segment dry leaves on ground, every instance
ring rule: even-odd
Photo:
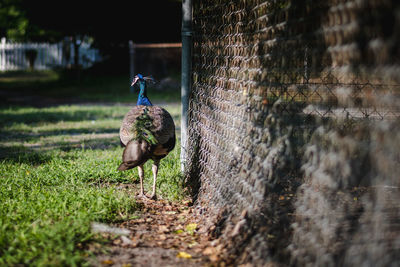
[[[138,218],[123,222],[115,227],[129,230],[130,236],[121,236],[109,235],[110,245],[107,249],[109,253],[103,253],[95,252],[97,255],[93,265],[111,266],[206,266],[213,265],[218,258],[218,250],[213,247],[208,235],[199,233],[199,227],[193,215],[193,209],[190,205],[190,201],[186,200],[179,203],[162,200],[155,201],[149,200],[137,200],[142,207],[141,214]]]

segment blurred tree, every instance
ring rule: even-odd
[[[136,42],[180,42],[181,12],[181,1],[168,0],[125,1],[121,0],[107,1],[57,0],[0,0],[0,35],[16,41],[45,41],[56,42],[61,40],[67,36],[73,39],[75,52],[77,51],[83,37],[88,36],[92,37],[94,44],[107,54],[126,48],[130,39]]]
[[[37,41],[46,39],[48,41],[54,41],[55,37],[58,39],[60,38],[60,33],[55,32],[47,30],[41,28],[36,25],[32,24],[27,16],[23,6],[23,0],[0,0],[0,37],[5,37],[13,41],[18,41],[22,42],[27,41]]]

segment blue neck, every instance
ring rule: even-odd
[[[137,106],[138,105],[152,106],[152,104],[148,98],[147,96],[146,89],[146,82],[144,81],[140,81],[139,83],[140,87],[140,90],[137,102]]]

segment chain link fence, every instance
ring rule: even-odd
[[[400,101],[400,4],[393,0],[326,0],[311,1],[277,0],[273,1],[251,0],[226,1],[222,0],[194,1],[193,16],[194,35],[192,85],[189,107],[189,118],[186,178],[208,231],[216,238],[221,259],[231,264],[275,265],[360,266],[396,266],[400,259],[400,180],[397,173],[400,163]]]

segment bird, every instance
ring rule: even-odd
[[[121,146],[125,148],[122,155],[122,162],[117,170],[123,171],[138,167],[138,173],[140,181],[140,190],[139,197],[145,198],[156,199],[156,184],[158,171],[160,160],[168,155],[172,151],[175,146],[176,141],[175,130],[175,125],[172,117],[168,111],[161,107],[152,104],[147,95],[147,83],[155,80],[150,76],[145,77],[138,73],[133,79],[131,86],[138,84],[140,89],[136,105],[126,114],[122,122],[119,133]],[[144,192],[143,182],[144,176],[144,165],[150,158],[153,162],[152,166],[153,180],[152,193],[149,198]]]

